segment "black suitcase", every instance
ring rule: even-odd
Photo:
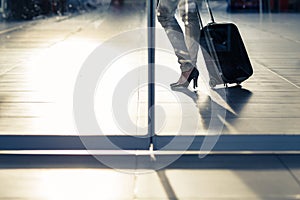
[[[253,74],[253,70],[245,47],[241,36],[236,25],[232,23],[215,23],[210,6],[208,0],[206,0],[206,5],[208,9],[212,22],[208,24],[204,27],[198,10],[198,14],[201,30],[200,41],[199,41],[206,64],[209,75],[209,84],[212,88],[219,84],[223,84],[225,85],[233,83],[240,84],[247,79]]]

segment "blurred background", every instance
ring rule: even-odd
[[[3,19],[31,19],[38,16],[61,15],[68,13],[80,12],[85,10],[94,9],[98,6],[109,3],[119,6],[123,4],[125,0],[114,0],[110,1],[106,0],[0,0],[0,12]]]
[[[111,0],[113,1],[105,0],[0,0],[0,11],[2,19],[31,19],[38,16],[61,15],[68,13],[78,12],[90,9],[94,9],[98,6],[109,3],[117,6],[121,6],[125,3],[131,3],[142,2],[139,0]],[[227,12],[275,12],[300,12],[300,0],[227,0]],[[223,0],[214,0],[217,1],[225,1]]]

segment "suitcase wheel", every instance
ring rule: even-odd
[[[216,80],[213,78],[211,78],[209,82],[209,86],[212,88],[214,88],[217,84]]]

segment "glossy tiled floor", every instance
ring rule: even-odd
[[[1,34],[0,85],[1,102],[0,125],[0,134],[74,135],[78,134],[73,121],[73,97],[74,85],[79,71],[90,54],[98,47],[95,52],[99,58],[95,64],[99,63],[98,80],[94,108],[98,123],[105,135],[145,135],[147,131],[147,88],[145,84],[147,79],[146,63],[147,59],[146,17],[143,11],[144,4],[137,4],[130,9],[126,7],[94,12],[59,20],[53,18],[39,21],[25,28]],[[225,12],[225,3],[211,4],[217,21],[233,21],[239,26],[254,69],[254,75],[244,83],[242,88],[232,87],[226,89],[210,90],[207,84],[207,77],[203,59],[200,51],[198,64],[201,74],[197,95],[189,90],[178,92],[171,91],[167,85],[178,79],[179,67],[165,34],[157,22],[156,82],[156,104],[161,107],[156,111],[156,134],[161,135],[205,135],[214,122],[218,124],[217,131],[223,134],[299,134],[300,101],[299,80],[299,14],[229,14]],[[113,101],[115,94],[126,84],[134,89],[127,94],[120,93],[125,105]],[[132,121],[133,125],[122,123],[127,118]],[[123,77],[133,76],[130,82]],[[103,48],[106,41],[110,47]],[[104,62],[106,58],[112,59],[108,63]],[[98,134],[95,130],[88,134]],[[128,111],[128,115],[119,115]],[[114,59],[109,55],[117,55]]]
[[[95,94],[95,104],[94,108],[99,124],[106,135],[143,135],[147,133],[145,126],[147,122],[147,89],[144,84],[148,74],[143,66],[147,64],[146,37],[146,16],[142,5],[135,4],[122,9],[113,8],[108,12],[98,11],[60,19],[50,18],[11,32],[2,31],[0,35],[0,135],[78,135],[73,118],[73,97],[74,85],[79,72],[88,56],[100,45],[109,44],[104,52],[100,49],[95,65],[99,66],[99,70],[91,71],[100,76]],[[71,155],[67,156],[41,155],[7,155],[1,151],[0,160],[0,199],[44,200],[103,199],[147,199],[152,200],[173,199],[194,200],[198,199],[275,200],[300,199],[300,160],[298,155],[210,155],[202,159],[195,155],[186,155],[176,159],[179,155],[168,156],[156,155],[155,157],[136,155],[109,156],[99,155],[97,160],[89,156]],[[229,14],[225,12],[225,2],[217,3],[211,2],[217,21],[231,21],[236,22],[243,36],[255,73],[242,87],[231,87],[227,89],[210,90],[207,86],[203,59],[199,56],[199,67],[201,71],[200,87],[197,94],[189,90],[172,92],[167,85],[178,78],[179,69],[165,34],[157,29],[157,45],[165,47],[156,50],[157,74],[156,103],[161,107],[156,109],[157,135],[205,135],[209,129],[230,135],[274,135],[299,134],[300,126],[298,122],[300,117],[299,66],[300,41],[299,34],[299,14]],[[121,93],[114,103],[117,89],[127,85],[131,86],[130,95]],[[32,146],[39,145],[37,139],[33,145],[27,140],[19,140],[18,146],[27,141]],[[121,121],[127,118],[131,119],[138,127]],[[210,126],[213,122],[221,125],[220,129]],[[64,147],[65,145],[54,140],[56,144]],[[84,74],[78,78],[90,78]],[[118,55],[113,60],[109,55]],[[132,79],[123,82],[126,76]],[[266,144],[259,142],[272,147],[278,144]],[[100,134],[89,130],[89,134]],[[110,62],[103,64],[107,57]],[[122,116],[128,111],[128,116]]]
[[[185,200],[204,199],[227,199],[275,200],[299,199],[300,192],[299,159],[299,155],[211,155],[201,160],[195,155],[185,155],[163,169],[159,170],[153,170],[155,166],[167,159],[166,156],[158,156],[156,161],[151,161],[151,157],[143,156],[127,157],[127,160],[135,160],[136,164],[131,168],[122,167],[113,169],[107,168],[96,160],[90,157],[73,156],[69,157],[37,156],[0,156],[1,163],[0,178],[0,199],[45,199],[49,200],[68,199],[118,199],[122,200],[131,199],[181,199]],[[118,156],[109,156],[110,161],[125,160]],[[143,164],[143,168],[138,168],[139,164]]]

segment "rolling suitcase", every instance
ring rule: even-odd
[[[232,23],[216,23],[213,16],[208,0],[205,0],[208,11],[212,21],[205,26],[203,26],[200,15],[199,10],[198,12],[199,21],[201,29],[200,35],[200,39],[199,43],[207,66],[207,70],[209,75],[209,84],[212,88],[219,84],[224,84],[227,88],[227,84],[235,83],[240,84],[247,79],[253,74],[253,70],[246,50],[241,36],[236,25]]]

